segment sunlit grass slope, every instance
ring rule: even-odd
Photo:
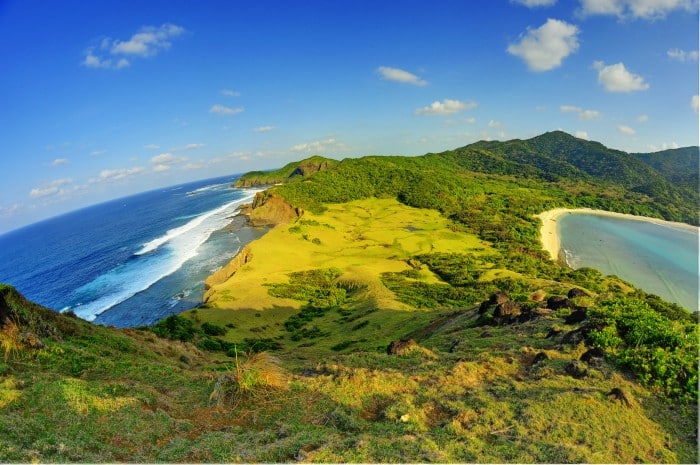
[[[250,337],[277,337],[286,333],[280,324],[304,305],[306,301],[272,296],[271,285],[290,282],[290,274],[319,269],[337,269],[336,283],[348,291],[348,298],[342,306],[353,311],[382,311],[381,315],[368,316],[369,320],[381,319],[386,331],[379,332],[387,337],[397,337],[406,332],[406,316],[392,312],[413,311],[413,307],[401,302],[382,282],[382,273],[396,273],[415,269],[409,263],[413,256],[430,253],[449,253],[470,254],[483,260],[483,268],[490,268],[488,258],[497,252],[473,235],[450,230],[450,221],[436,211],[405,206],[393,199],[379,199],[375,198],[341,204],[330,204],[324,213],[317,215],[307,212],[295,223],[279,226],[248,246],[253,259],[244,265],[227,281],[212,288],[205,297],[207,307],[196,311],[198,319],[219,324],[233,323],[236,327],[235,337],[242,338],[247,330]],[[413,278],[428,283],[442,282],[426,267],[421,267]],[[320,339],[315,345],[332,345],[337,342],[337,331],[333,331],[334,337]],[[416,314],[416,324],[426,321],[426,311]]]

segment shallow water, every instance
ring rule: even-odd
[[[589,267],[597,269],[605,274],[615,275],[650,293],[655,294],[669,301],[677,303],[691,311],[698,310],[698,228],[691,229],[636,220],[580,213],[568,213],[557,218],[558,233],[568,263],[572,268]]]

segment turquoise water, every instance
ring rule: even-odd
[[[586,214],[570,213],[557,218],[558,232],[568,263],[572,268],[591,267],[609,275],[615,275],[650,293],[679,304],[691,311],[698,310],[698,230],[657,224],[651,222]]]

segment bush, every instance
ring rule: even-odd
[[[189,319],[178,315],[172,315],[160,321],[148,329],[160,337],[175,340],[186,342],[192,341],[196,332],[193,322]]]
[[[207,335],[214,336],[222,336],[227,333],[227,329],[212,323],[206,322],[202,324],[202,328],[203,332]]]
[[[673,321],[663,314],[659,313],[647,303],[641,300],[620,298],[615,300],[603,302],[597,308],[589,310],[589,325],[592,329],[588,334],[588,342],[595,347],[600,347],[612,354],[617,365],[632,369],[643,384],[658,389],[667,396],[688,401],[696,401],[698,389],[698,326],[694,323]]]

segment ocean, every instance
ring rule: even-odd
[[[572,213],[560,216],[557,220],[559,237],[569,265],[573,268],[588,267],[597,269],[604,274],[615,275],[648,292],[680,305],[691,311],[698,310],[698,284],[699,280],[698,265],[698,230],[643,221],[589,214]]]
[[[194,307],[201,303],[206,278],[233,258],[242,246],[264,234],[265,229],[248,227],[242,217],[236,217],[238,206],[251,202],[257,190],[230,188],[237,176],[224,176],[150,191],[92,206],[22,228],[0,236],[0,282],[13,285],[30,300],[58,311],[72,311],[81,318],[100,324],[118,327],[130,327],[153,324],[161,319]]]

